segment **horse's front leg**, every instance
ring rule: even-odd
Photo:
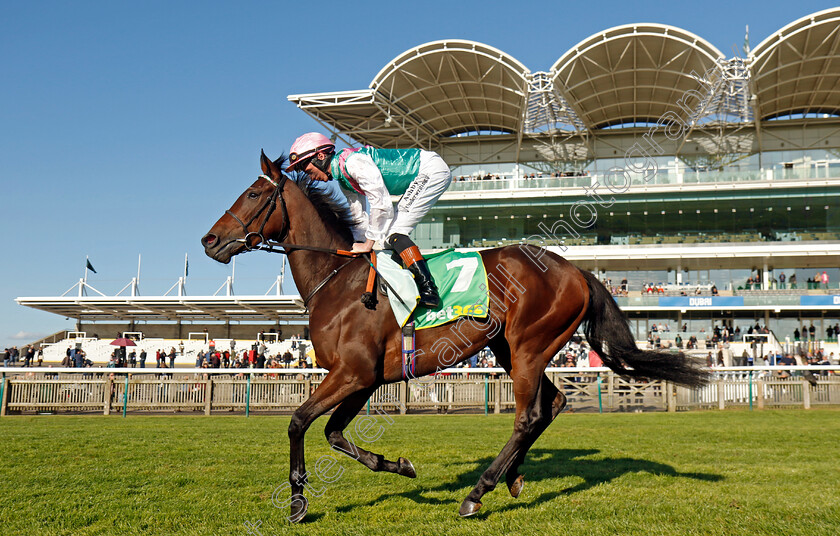
[[[291,507],[289,521],[298,522],[304,518],[308,508],[308,502],[303,494],[305,488],[308,483],[308,475],[305,468],[304,439],[305,433],[314,420],[336,406],[352,394],[366,387],[349,370],[333,369],[326,377],[309,399],[298,408],[293,415],[288,430],[290,445],[290,463]]]
[[[343,431],[358,413],[366,402],[380,385],[375,385],[369,388],[358,391],[345,399],[333,413],[324,429],[327,440],[334,449],[339,450],[361,463],[373,471],[387,471],[411,478],[416,478],[415,469],[409,460],[401,457],[396,462],[387,460],[382,455],[373,453],[360,447],[349,441],[343,436]]]

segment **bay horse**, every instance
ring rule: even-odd
[[[331,210],[281,172],[284,156],[273,162],[262,152],[260,159],[262,173],[201,239],[207,256],[226,264],[235,255],[271,243],[283,245],[296,286],[309,310],[310,336],[319,365],[329,372],[316,390],[294,413],[289,424],[291,504],[291,521],[300,521],[309,507],[303,493],[306,481],[304,435],[315,419],[333,409],[324,431],[328,442],[334,448],[359,454],[357,459],[373,471],[386,471],[413,478],[417,475],[412,463],[403,457],[394,462],[350,443],[342,433],[379,386],[403,380],[401,331],[386,299],[371,311],[359,299],[366,287],[369,265],[366,258],[336,255],[337,250],[348,251],[353,240],[347,228]],[[490,296],[488,316],[484,319],[474,318],[416,331],[416,377],[431,374],[463,361],[488,345],[514,382],[515,412],[513,434],[460,506],[459,515],[470,516],[480,510],[482,497],[494,488],[504,474],[510,494],[518,498],[525,480],[519,469],[529,448],[566,405],[566,398],[544,373],[551,358],[566,344],[581,325],[591,347],[611,370],[629,377],[664,380],[692,387],[706,383],[708,374],[682,353],[668,354],[638,349],[625,317],[608,290],[592,275],[545,249],[525,244],[479,251],[487,272]]]

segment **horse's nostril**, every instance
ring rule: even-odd
[[[212,234],[208,234],[203,237],[203,238],[201,242],[206,247],[212,246],[217,240],[216,236]]]

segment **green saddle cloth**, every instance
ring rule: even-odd
[[[436,308],[417,307],[414,312],[415,329],[432,328],[456,320],[462,316],[486,318],[488,314],[489,299],[487,275],[480,254],[475,252],[461,253],[450,248],[441,252],[425,256],[428,266],[441,298],[441,304]]]

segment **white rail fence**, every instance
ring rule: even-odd
[[[16,414],[101,412],[107,415],[115,413],[176,412],[210,414],[214,412],[291,412],[307,399],[320,383],[327,371],[319,369],[192,369],[38,368],[0,368],[0,415]],[[570,410],[579,411],[669,411],[739,407],[758,409],[769,407],[804,407],[840,405],[840,366],[728,367],[714,369],[712,382],[703,388],[689,389],[658,381],[646,382],[627,379],[604,368],[550,368],[545,373],[567,396]],[[365,410],[378,409],[397,412],[457,412],[498,413],[512,410],[515,406],[512,380],[500,369],[450,369],[438,375],[383,386],[375,392]]]

